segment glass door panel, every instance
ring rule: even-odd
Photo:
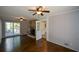
[[[5,25],[5,36],[12,36],[13,34],[13,23],[9,22],[6,22]]]
[[[20,23],[14,23],[14,35],[20,34]]]

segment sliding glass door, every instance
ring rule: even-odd
[[[19,35],[20,33],[20,23],[16,22],[5,22],[5,36],[7,37],[8,36]]]

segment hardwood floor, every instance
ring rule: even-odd
[[[50,42],[46,41],[46,39],[41,39],[37,41],[35,40],[37,39],[29,37],[26,35],[22,36],[19,36],[11,37],[3,39],[2,38],[2,42],[0,46],[0,52],[76,52],[72,50],[58,45]]]

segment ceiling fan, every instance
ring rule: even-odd
[[[51,11],[47,10],[46,10],[42,7],[44,6],[38,6],[38,8],[37,6],[35,10],[33,9],[29,9],[29,11],[33,11],[35,13],[33,15],[39,14],[39,15],[43,16],[45,12],[46,13],[49,13]]]
[[[26,20],[26,18],[22,16],[18,17],[11,16],[14,18],[18,20],[22,21]]]

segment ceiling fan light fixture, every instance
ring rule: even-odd
[[[41,14],[43,12],[38,11],[37,14]]]
[[[20,21],[23,21],[23,18],[20,18]]]
[[[20,19],[20,21],[23,21],[23,19]]]

